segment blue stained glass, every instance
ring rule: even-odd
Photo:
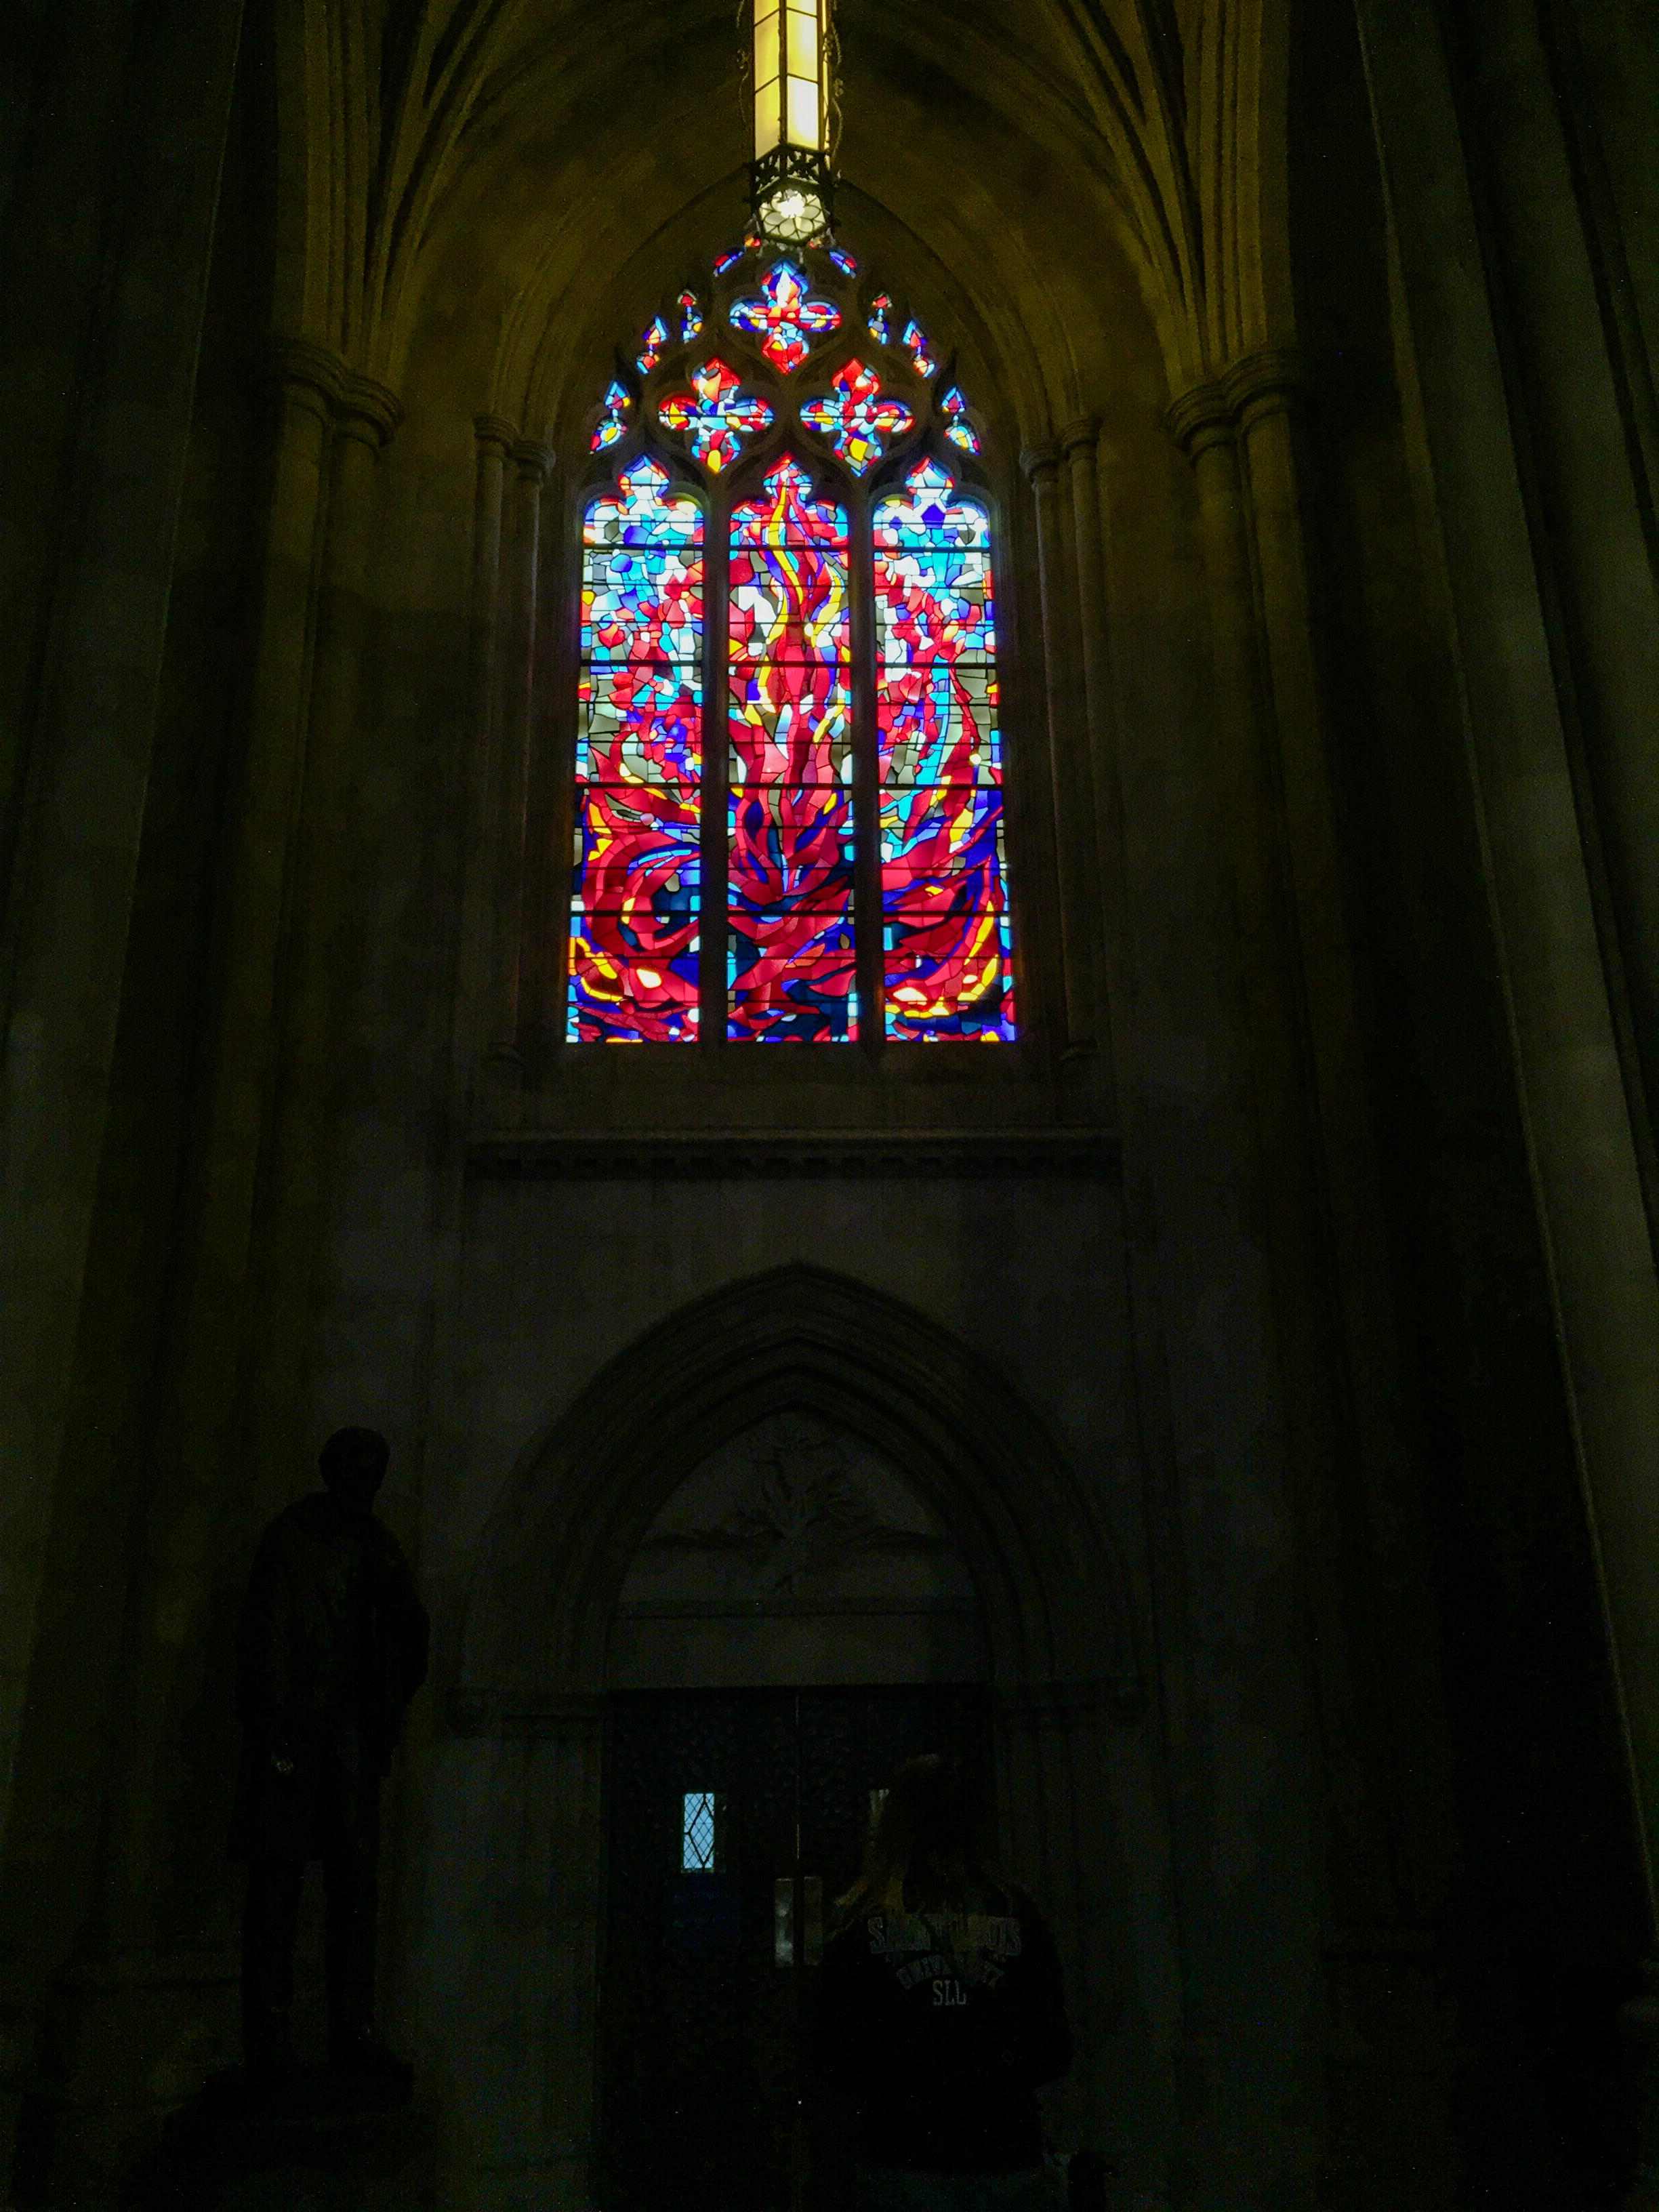
[[[683,1805],[682,1844],[682,1871],[687,1873],[713,1871],[717,1860],[716,1797],[711,1791],[685,1792]]]
[[[858,273],[858,263],[853,255],[842,250],[832,249],[829,257],[833,264],[848,279],[855,278]]]

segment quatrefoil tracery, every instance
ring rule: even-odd
[[[670,315],[659,314],[645,327],[633,367],[643,380],[677,375],[690,386],[657,393],[654,418],[713,476],[726,472],[779,419],[778,400],[812,439],[823,441],[853,477],[863,477],[918,428],[917,408],[884,386],[878,369],[856,357],[842,362],[830,377],[830,389],[794,403],[792,381],[814,349],[843,325],[842,306],[811,293],[801,264],[786,257],[771,263],[757,289],[714,309],[714,318],[753,342],[783,386],[769,398],[745,386],[741,373],[716,356],[673,369],[670,350],[708,338],[708,325],[696,292],[681,292]],[[876,343],[900,355],[904,368],[928,385],[938,377],[940,362],[917,322],[894,314],[890,296],[878,293],[863,316]],[[960,388],[939,378],[940,390],[922,393],[922,414],[959,450],[976,456],[981,449]],[[611,381],[590,442],[594,453],[620,442],[633,428],[634,398],[623,383]],[[851,257],[834,252],[829,258],[842,278],[855,281],[857,266]],[[754,241],[715,265],[715,277],[730,271],[753,246]]]

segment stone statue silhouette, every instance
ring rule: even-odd
[[[376,2033],[374,2003],[380,1791],[408,1704],[426,1675],[428,1626],[400,1547],[372,1511],[391,1456],[386,1438],[370,1430],[345,1427],[330,1437],[319,1458],[325,1489],[285,1509],[263,1533],[238,1630],[238,1708],[245,1735],[231,1840],[232,1855],[249,1861],[242,1951],[242,2013],[246,2075],[251,2085],[274,2087],[295,2074],[290,2010],[297,1913],[307,1863],[321,1860],[325,1889],[325,1960],[333,2070],[386,2088],[406,2085],[412,2071],[387,2050]]]

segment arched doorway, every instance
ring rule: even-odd
[[[865,1695],[972,1684],[989,1747],[1003,1856],[1047,1905],[1068,1970],[1085,2057],[1069,2099],[1082,2133],[1125,2055],[1105,2032],[1125,2011],[1125,1983],[1143,1978],[1133,1923],[1161,1917],[1165,1847],[1140,1698],[1127,1588],[1099,1507],[1009,1382],[947,1333],[884,1295],[815,1268],[794,1266],[738,1284],[676,1315],[613,1362],[521,1460],[471,1596],[448,1739],[434,1778],[427,1885],[442,1900],[416,2000],[431,2050],[442,2051],[474,2176],[540,2174],[536,2201],[589,2203],[594,2170],[599,1968],[606,1910],[605,1738],[629,1697],[803,1689]],[[805,1473],[780,1480],[780,1453]],[[1148,2051],[1127,2069],[1149,2082]]]
[[[902,1757],[941,1749],[989,1778],[992,1762],[986,1643],[972,1577],[948,1529],[887,1455],[854,1431],[793,1407],[773,1413],[717,1446],[655,1516],[624,1577],[610,1650],[605,1743],[605,1906],[599,1976],[598,2130],[592,2194],[604,2212],[657,2212],[689,2198],[763,2212],[797,2211],[846,2201],[845,2151],[810,2063],[818,1965],[836,1897],[854,1878],[883,1787]]]

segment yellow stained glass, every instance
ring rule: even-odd
[[[805,9],[791,6],[787,13],[788,70],[790,76],[811,79],[816,86],[819,63],[819,30],[817,9]]]
[[[818,107],[818,89],[816,78],[804,79],[791,76],[787,81],[787,137],[792,144],[817,149],[819,142]]]

